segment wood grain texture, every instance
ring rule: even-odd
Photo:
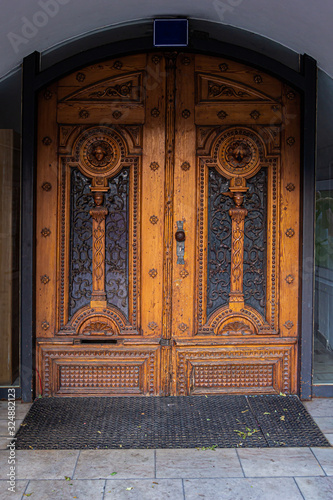
[[[236,62],[209,56],[173,52],[134,55],[91,65],[63,78],[40,97],[38,148],[38,187],[50,182],[52,189],[39,189],[37,199],[37,246],[36,273],[44,279],[37,291],[37,363],[46,395],[144,395],[297,392],[297,377],[300,225],[300,103],[298,95],[275,78]],[[96,266],[109,241],[104,234],[101,248],[96,248],[98,227],[103,233],[106,214],[104,204],[93,206],[90,191],[82,206],[91,218],[92,262],[90,272],[94,300],[83,305],[70,318],[70,301],[71,173],[75,167],[89,180],[93,194],[100,191],[114,203],[121,203],[114,193],[108,192],[108,180],[125,168],[129,171],[127,280],[128,313],[122,312],[116,304],[105,300],[105,276],[99,276]],[[217,234],[232,233],[226,247],[226,263],[216,259],[212,268],[210,213],[215,188],[210,188],[213,171],[224,187],[213,210],[225,216]],[[264,210],[261,248],[252,248],[262,256],[252,262],[245,248],[248,228],[253,227],[256,210]],[[209,283],[219,271],[227,274],[226,300],[209,309]],[[111,153],[108,161],[115,163],[113,171],[99,161],[95,162],[88,149],[94,142]],[[261,303],[249,299],[244,290],[244,270],[246,265],[253,268],[251,295],[261,294]],[[178,223],[182,223],[185,234],[184,264],[179,263],[176,238]],[[266,181],[253,187],[255,176],[262,172]],[[264,278],[262,288],[256,278],[256,274]],[[223,294],[218,287],[215,295]]]
[[[38,163],[37,174],[37,202],[36,225],[36,251],[37,255],[36,264],[36,336],[51,337],[55,335],[57,327],[56,319],[57,315],[56,303],[57,299],[57,258],[59,250],[58,241],[58,218],[59,214],[58,195],[58,180],[60,176],[60,170],[58,164],[57,150],[58,134],[56,117],[57,105],[57,83],[46,89],[50,93],[40,92],[39,101],[37,147],[37,159]],[[45,276],[49,277],[46,283],[47,278],[41,279]]]
[[[283,160],[281,172],[280,239],[281,243],[280,250],[280,329],[282,336],[293,336],[297,338],[299,334],[299,256],[300,248],[299,244],[300,238],[300,168],[299,170],[301,145],[300,130],[300,98],[292,89],[285,85],[283,88],[284,122],[282,133],[282,156]],[[304,263],[304,265],[312,265],[312,263]]]
[[[161,56],[157,64],[153,63],[151,55],[147,55],[147,70],[145,78],[146,98],[146,119],[143,131],[142,180],[142,188],[140,202],[142,223],[140,236],[141,246],[141,288],[140,292],[142,308],[141,317],[141,329],[144,336],[162,338],[163,279],[164,209],[165,162],[165,61]],[[156,109],[160,112],[158,116],[153,116],[151,112]],[[151,224],[151,217],[155,217],[156,223]],[[151,276],[153,268],[156,272],[155,278]]]

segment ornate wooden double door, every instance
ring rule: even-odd
[[[152,53],[124,57],[103,62],[76,71],[41,92],[39,106],[36,236],[36,292],[37,390],[47,395],[192,395],[226,393],[293,393],[297,391],[300,166],[299,97],[295,91],[269,75],[230,60],[185,53]]]

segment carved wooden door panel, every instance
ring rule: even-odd
[[[124,57],[87,67],[64,78],[41,93],[39,111],[36,235],[36,320],[38,391],[42,388],[44,395],[159,395],[180,394],[297,392],[299,227],[299,150],[299,97],[294,91],[270,76],[234,62],[200,55],[169,53],[157,53]]]

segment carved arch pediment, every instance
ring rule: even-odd
[[[222,78],[212,74],[200,73],[197,76],[197,103],[212,103],[233,101],[256,102],[260,102],[265,103],[272,102],[276,103],[277,101],[269,95],[258,90],[250,86],[226,78]]]
[[[59,102],[69,102],[76,101],[92,103],[94,102],[141,103],[142,101],[142,72],[137,72],[135,73],[128,73],[120,76],[107,78],[94,83],[74,91],[63,97]]]

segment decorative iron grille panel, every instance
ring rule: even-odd
[[[69,318],[71,318],[76,311],[90,302],[92,287],[92,221],[89,212],[94,204],[90,189],[90,182],[78,169],[74,168],[71,173],[71,190],[70,197],[71,201],[70,210],[70,269],[69,292]]]
[[[244,207],[248,210],[248,214],[245,218],[244,233],[244,276],[243,280],[244,298],[245,303],[252,306],[265,317],[266,305],[266,253],[267,231],[267,169],[263,167],[256,175],[247,181],[247,185],[249,189],[244,200]]]
[[[109,191],[106,196],[106,200],[105,205],[108,210],[108,214],[106,218],[106,287],[107,301],[121,310],[126,317],[128,317],[128,206],[129,184],[129,169],[123,169],[118,175],[109,181]]]
[[[208,196],[208,279],[207,302],[207,317],[219,307],[226,305],[229,299],[230,285],[231,259],[231,220],[228,212],[233,205],[233,201],[228,197],[224,196],[223,193],[228,191],[229,185],[228,180],[221,175],[213,167],[209,171]]]
[[[231,198],[222,195],[229,189],[229,181],[220,174],[212,167],[209,172],[208,200],[208,273],[207,296],[207,317],[219,307],[228,304],[230,289],[231,255],[231,231],[232,227],[229,209],[235,205]],[[265,312],[266,292],[266,255],[267,171],[264,167],[246,183],[249,188],[244,200],[244,207],[248,210],[248,214],[245,218],[244,233],[244,301],[253,307],[264,316]]]

